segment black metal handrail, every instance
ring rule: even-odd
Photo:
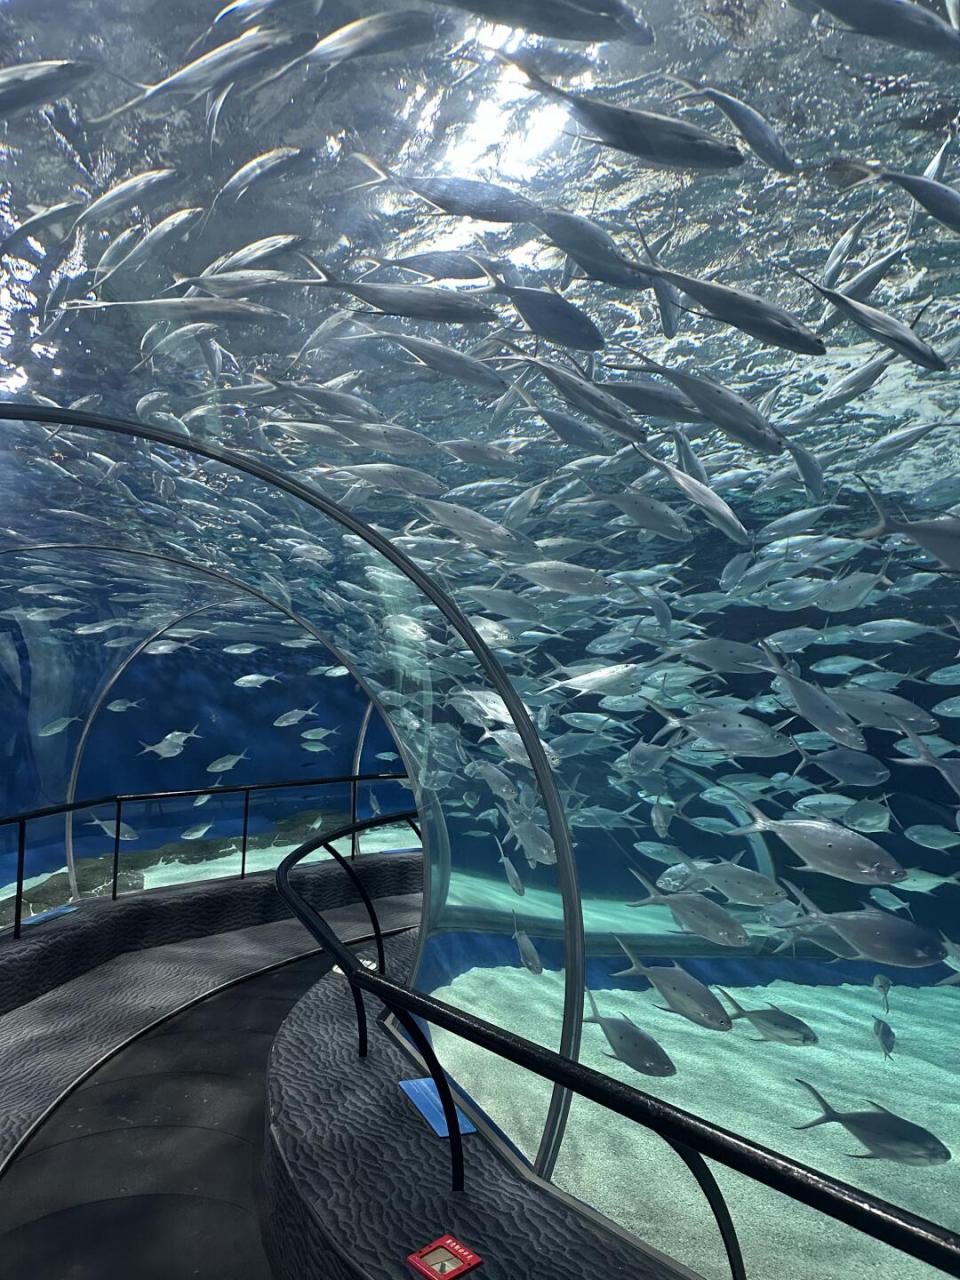
[[[248,791],[291,789],[331,784],[341,784],[354,781],[358,783],[379,781],[406,780],[408,775],[404,773],[377,773],[373,774],[350,774],[308,779],[294,779],[252,784],[212,785],[199,788],[150,792],[112,794],[106,797],[88,799],[44,807],[5,817],[0,817],[0,827],[26,821],[114,803],[118,798],[125,803],[139,801],[173,799],[209,794],[217,796]]]
[[[243,785],[239,784],[157,792],[125,793],[50,806],[0,818],[0,827],[16,825],[18,829],[18,844],[13,936],[20,939],[23,922],[23,901],[27,845],[27,826],[31,821],[110,805],[114,811],[113,853],[111,897],[115,901],[118,896],[123,805],[194,797],[208,794],[217,796],[241,794],[243,798],[240,877],[245,878],[249,832],[250,798],[252,793],[348,784],[351,788],[351,814],[357,811],[359,784],[370,782],[407,781],[406,773],[355,773],[322,778],[286,780]],[[419,830],[414,826],[419,839]]]
[[[683,1159],[707,1197],[723,1239],[734,1280],[744,1280],[746,1272],[732,1217],[706,1159],[710,1159],[951,1275],[960,1278],[960,1236],[941,1226],[661,1100],[387,977],[382,962],[375,973],[366,969],[313,908],[290,886],[289,871],[319,845],[350,836],[353,830],[379,824],[382,819],[373,819],[314,839],[287,855],[275,872],[279,893],[314,937],[334,954],[350,985],[357,1013],[360,1056],[367,1056],[367,1028],[362,991],[375,995],[406,1029],[422,1055],[437,1088],[448,1125],[453,1189],[464,1189],[463,1147],[450,1084],[416,1018],[448,1031],[656,1133]],[[337,860],[351,871],[343,858]]]

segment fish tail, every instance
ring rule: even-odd
[[[799,1078],[795,1078],[797,1083],[806,1089],[813,1097],[822,1109],[823,1114],[800,1126],[794,1126],[797,1130],[807,1129],[839,1120],[839,1115],[836,1111],[819,1092],[809,1083]]]
[[[532,68],[517,60],[499,51],[494,51],[497,59],[505,65],[512,67],[521,72],[526,79],[530,87],[546,95],[562,99],[567,97],[566,91],[554,85]]]
[[[589,988],[585,988],[591,1008],[591,1016],[584,1017],[583,1021],[589,1023],[599,1023],[600,1019],[599,1011],[592,993]]]
[[[389,181],[393,180],[394,175],[388,168],[368,154],[363,152],[354,152],[353,157],[361,161],[364,165],[375,173],[379,182]]]
[[[735,998],[726,990],[718,987],[719,990],[733,1007],[733,1012],[729,1015],[732,1020],[746,1016],[745,1011]]]
[[[645,973],[646,967],[639,961],[630,948],[619,936],[614,935],[615,940],[630,962],[633,970],[639,973]]]
[[[317,277],[322,283],[336,284],[336,280],[313,258],[309,255],[300,251],[297,255]]]
[[[655,886],[638,870],[631,865],[628,869],[641,883],[647,891],[650,897],[656,899],[658,896]]]
[[[797,887],[784,877],[781,882],[786,885],[799,903],[810,913],[816,915],[818,914],[818,910],[813,902]]]
[[[858,476],[866,491],[868,499],[879,517],[877,524],[861,531],[857,536],[862,539],[869,540],[896,531],[896,526],[890,515],[880,503],[874,490],[863,476]]]
[[[84,128],[90,130],[99,130],[104,128],[113,121],[127,112],[144,100],[142,95],[138,95],[101,116],[88,118],[83,121]]]

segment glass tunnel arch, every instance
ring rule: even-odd
[[[296,613],[281,601],[273,598],[258,589],[211,566],[158,552],[117,545],[82,543],[41,543],[0,549],[0,557],[33,554],[40,552],[91,552],[136,560],[152,560],[180,568],[202,579],[228,587],[237,594],[236,604],[251,598],[284,616],[324,646],[340,664],[345,666],[367,697],[367,704],[359,723],[356,743],[352,758],[354,773],[358,773],[365,733],[372,709],[376,706],[388,731],[391,724],[379,705],[376,693],[369,687],[344,654],[307,620]],[[160,626],[137,643],[105,678],[86,716],[76,747],[64,799],[65,804],[72,805],[77,798],[76,791],[85,749],[98,714],[113,688],[138,657],[166,633],[176,629],[188,619],[211,609],[226,607],[235,602],[228,598],[192,607]],[[78,896],[72,846],[74,813],[69,813],[66,820],[66,846],[67,870],[73,895]],[[402,759],[404,753],[403,744],[393,738]]]
[[[475,657],[481,670],[502,700],[529,759],[538,786],[556,856],[563,925],[564,953],[564,1001],[559,1050],[576,1060],[582,1027],[584,954],[583,927],[572,842],[562,803],[544,747],[524,705],[499,661],[456,603],[432,578],[381,534],[323,494],[297,480],[240,453],[162,428],[97,414],[8,402],[0,404],[0,421],[42,424],[65,430],[99,430],[119,436],[147,441],[203,458],[252,477],[314,509],[361,540],[396,568],[438,611]],[[548,1178],[557,1159],[571,1099],[569,1093],[558,1086],[553,1091],[535,1161],[537,1172]],[[421,812],[425,819],[430,807],[423,806]],[[421,936],[421,954],[427,931]],[[327,637],[320,636],[321,642],[330,645]],[[417,777],[415,764],[409,776]]]

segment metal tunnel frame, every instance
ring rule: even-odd
[[[67,428],[88,428],[152,442],[201,457],[246,474],[301,501],[343,527],[382,555],[431,601],[472,652],[505,705],[527,753],[542,798],[557,859],[557,873],[563,908],[564,930],[564,1010],[559,1052],[574,1063],[578,1059],[582,1028],[585,975],[585,940],[573,845],[557,785],[540,737],[523,703],[501,664],[458,605],[421,567],[394,546],[390,540],[332,500],[299,481],[244,455],[158,427],[100,414],[9,401],[0,406],[0,421],[29,422]],[[555,1082],[534,1166],[538,1174],[549,1179],[559,1154],[572,1096],[562,1084]]]
[[[76,798],[76,791],[86,747],[98,715],[110,694],[124,673],[144,650],[165,634],[180,625],[189,618],[225,602],[211,602],[183,612],[154,630],[135,645],[103,682],[85,719],[75,748],[73,761],[65,795],[65,803],[72,804]],[[71,897],[75,899],[80,897],[73,843],[74,825],[74,810],[67,813],[65,821],[65,850],[67,874]]]

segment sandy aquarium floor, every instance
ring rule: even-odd
[[[144,870],[144,889],[233,875],[238,873],[238,853],[232,853],[220,858],[212,858],[200,863],[163,862]],[[361,845],[361,853],[368,854],[401,850],[417,846],[410,829],[399,826],[373,830],[364,834]],[[303,837],[296,841],[247,848],[247,874],[275,869],[279,862],[302,841]],[[338,852],[348,856],[351,851],[351,841],[347,839],[334,843]],[[322,849],[304,859],[304,863],[328,859],[330,855]]]
[[[175,859],[159,861],[143,870],[144,890],[237,875],[240,869],[240,850],[238,842],[230,841],[221,856],[212,856],[200,862],[182,862]],[[390,851],[401,851],[418,847],[410,829],[399,825],[363,833],[360,850],[364,855]],[[302,837],[293,842],[280,842],[260,846],[252,844],[247,848],[247,874],[275,869],[281,859],[301,842]],[[28,890],[42,885],[52,873],[46,872],[40,875],[25,878],[24,889]],[[350,839],[336,842],[337,851],[348,856],[352,848]],[[15,894],[15,884],[0,886],[0,901]],[[325,851],[320,850],[303,861],[308,862],[330,858]]]
[[[872,1030],[873,1017],[882,1014],[879,993],[867,986],[807,987],[779,980],[765,987],[731,987],[737,1002],[750,1010],[770,1001],[808,1021],[821,1043],[806,1048],[751,1042],[757,1033],[742,1019],[728,1032],[710,1032],[656,1006],[660,998],[637,981],[635,990],[599,990],[595,994],[601,1014],[627,1014],[666,1049],[678,1068],[674,1078],[648,1078],[603,1054],[609,1048],[599,1026],[584,1026],[582,1061],[621,1080],[951,1228],[960,1230],[960,1031],[960,988],[893,988],[887,1019],[899,1038],[893,1058],[886,1063]],[[595,1106],[575,1099],[555,1178],[558,1184],[710,1280],[726,1280],[729,1273],[711,1214],[685,1165],[658,1137]],[[761,1280],[777,1275],[824,1280],[932,1280],[941,1274],[717,1165],[713,1165],[739,1230],[749,1273]],[[549,970],[537,976],[519,968],[471,969],[432,994],[554,1048],[560,1033],[563,973]],[[545,1083],[436,1029],[435,1037],[442,1064],[528,1155],[535,1151],[547,1100]],[[819,1112],[812,1098],[794,1080],[799,1076],[812,1082],[839,1111],[866,1110],[870,1099],[933,1131],[953,1152],[952,1162],[926,1168],[850,1157],[864,1148],[838,1124],[795,1132]]]

